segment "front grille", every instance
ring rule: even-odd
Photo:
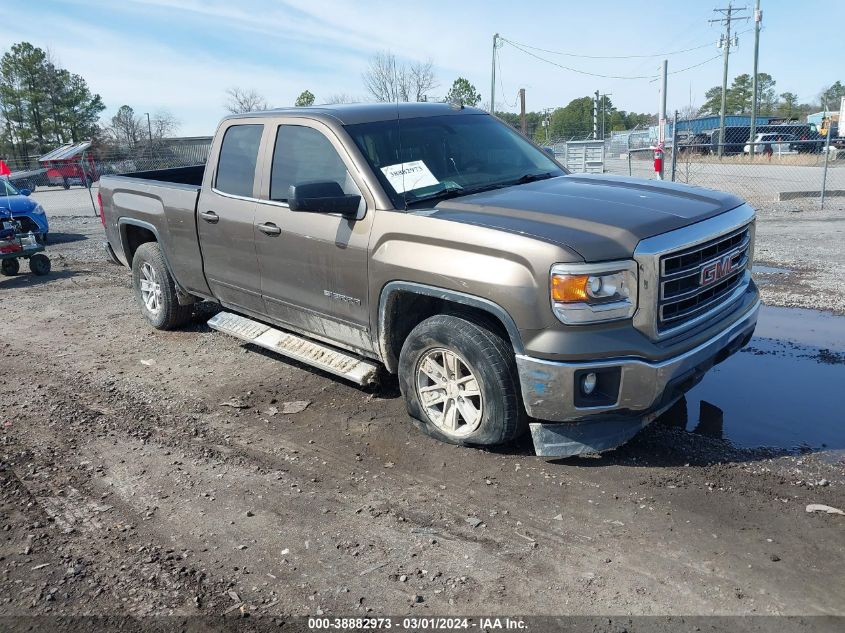
[[[660,257],[660,277],[658,301],[658,331],[662,332],[676,328],[705,313],[716,308],[730,296],[745,281],[750,249],[750,230],[748,225],[740,229],[689,248],[666,254]]]

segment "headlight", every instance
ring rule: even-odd
[[[629,318],[633,316],[637,306],[637,266],[635,262],[626,260],[596,264],[557,264],[552,267],[550,283],[551,301],[553,310],[558,319],[567,324],[584,324]]]
[[[33,209],[32,213],[36,215],[44,215],[45,213],[44,209],[43,208],[40,204],[36,204],[35,208]]]

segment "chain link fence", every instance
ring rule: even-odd
[[[679,121],[668,131],[664,161],[664,179],[735,193],[755,206],[761,206],[783,200],[802,198],[818,199],[821,205],[828,196],[845,196],[845,138],[823,136],[810,125],[798,123],[756,125],[754,139],[750,138],[750,126],[726,126],[722,142],[720,130],[695,130],[694,121]],[[655,134],[645,130],[617,133],[606,140],[604,172],[643,178],[655,178],[654,165]]]
[[[86,216],[98,214],[97,197],[99,180],[101,176],[203,164],[207,161],[212,141],[211,136],[185,139],[164,139],[132,148],[103,148],[86,150],[71,158],[59,161],[39,162],[37,157],[25,160],[6,160],[11,172],[8,180],[19,189],[29,189],[33,198],[43,206],[49,216]]]
[[[664,179],[735,193],[757,207],[779,201],[800,198],[818,199],[821,205],[830,196],[845,196],[845,138],[822,136],[807,124],[758,125],[754,139],[750,139],[750,127],[727,126],[722,143],[719,130],[695,130],[694,121],[678,121],[667,133],[664,167]],[[211,145],[210,136],[186,139],[167,139],[131,149],[102,148],[87,151],[61,164],[43,165],[36,160],[6,160],[12,172],[10,179],[19,188],[30,189],[49,215],[96,215],[98,180],[104,175],[205,164]],[[653,129],[637,129],[613,133],[602,142],[583,137],[548,139],[543,147],[573,171],[598,172],[654,179],[653,155],[656,137]]]

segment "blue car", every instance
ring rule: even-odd
[[[22,231],[26,233],[31,231],[37,235],[40,242],[45,244],[49,229],[49,223],[43,207],[35,201],[29,198],[31,192],[26,189],[19,190],[4,178],[0,178],[0,222],[7,220],[10,216],[21,224]]]

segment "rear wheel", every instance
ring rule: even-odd
[[[49,258],[45,255],[41,253],[33,254],[29,259],[29,267],[32,273],[38,276],[46,276],[51,270],[51,263]]]
[[[422,322],[411,331],[401,350],[399,365],[400,388],[405,399],[408,412],[422,431],[440,440],[455,444],[483,446],[508,443],[520,435],[527,427],[519,390],[519,382],[512,348],[503,338],[484,326],[459,316],[437,315]]]
[[[138,247],[132,260],[133,285],[143,315],[155,329],[168,330],[178,328],[189,320],[192,314],[192,307],[179,305],[174,281],[169,272],[158,244],[154,242],[147,242]]]
[[[20,262],[16,259],[11,258],[7,259],[0,260],[0,273],[4,276],[13,276],[19,273],[20,267]]]

